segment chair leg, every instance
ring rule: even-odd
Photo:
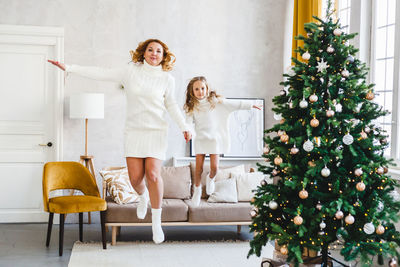
[[[49,247],[51,235],[53,221],[54,213],[49,213],[48,229],[47,234],[46,243],[46,247]]]
[[[100,211],[101,222],[101,226],[102,236],[103,249],[104,249],[108,248],[106,246],[106,238],[105,221],[105,211]]]
[[[59,235],[59,256],[62,256],[63,252],[63,245],[64,229],[64,220],[65,214],[60,214],[60,223],[59,228],[60,226]]]
[[[79,213],[79,241],[81,241],[82,243],[83,239],[83,213]]]

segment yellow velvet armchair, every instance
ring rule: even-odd
[[[79,213],[79,240],[82,241],[83,213],[88,212],[100,211],[103,249],[106,249],[105,213],[107,206],[106,201],[101,198],[95,180],[86,167],[77,162],[49,162],[44,165],[43,178],[43,196],[44,210],[49,213],[48,228],[46,242],[46,247],[49,247],[54,213],[60,214],[59,247],[59,255],[62,256],[63,250],[64,223],[65,215],[69,213]],[[60,189],[72,189],[79,190],[85,195],[62,196],[49,198],[49,192]]]

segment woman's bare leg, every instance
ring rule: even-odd
[[[161,160],[154,158],[146,158],[145,163],[145,174],[149,191],[150,199],[152,208],[158,209],[161,208],[162,201],[163,197],[163,181],[161,177],[161,172],[162,160]]]
[[[163,181],[161,175],[161,171],[162,161],[158,159],[154,158],[146,158],[145,163],[145,173],[149,190],[152,209],[152,225],[153,241],[158,244],[163,242],[165,237],[161,225],[161,218],[162,208],[161,208],[163,196]]]
[[[145,174],[144,162],[144,158],[127,157],[126,159],[129,177],[131,183],[136,192],[141,195],[145,192],[144,174]]]

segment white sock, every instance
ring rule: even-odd
[[[214,192],[215,188],[215,180],[214,182],[215,176],[214,176],[211,180],[210,175],[209,173],[206,178],[206,192],[209,196],[210,195]]]
[[[158,209],[153,209],[152,207],[152,227],[153,239],[154,243],[159,244],[163,242],[164,240],[164,234],[161,225],[161,218],[162,208]]]
[[[199,186],[195,186],[194,184],[194,192],[192,198],[193,205],[197,207],[198,206],[199,206],[202,193],[202,185],[200,184]]]
[[[144,219],[147,213],[147,208],[149,199],[148,192],[147,188],[145,188],[145,190],[143,194],[141,195],[139,195],[139,202],[137,206],[137,217],[140,219]]]

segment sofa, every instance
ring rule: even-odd
[[[232,167],[221,167],[216,177],[215,191],[210,197],[205,194],[205,178],[209,171],[209,166],[204,166],[201,182],[203,187],[203,193],[200,205],[196,207],[192,203],[191,198],[193,191],[192,187],[195,167],[192,163],[188,166],[172,167],[162,167],[161,173],[164,183],[164,196],[162,204],[162,226],[190,226],[221,225],[236,225],[239,234],[242,225],[248,225],[252,222],[250,213],[252,208],[250,202],[254,189],[260,184],[261,180],[268,179],[261,173],[256,172],[248,165],[239,165]],[[121,227],[136,226],[151,226],[151,208],[149,203],[147,214],[144,219],[138,219],[136,214],[137,204],[137,194],[130,185],[126,167],[108,167],[99,172],[103,178],[103,197],[107,203],[107,208],[105,218],[105,224],[107,228],[112,227],[112,240],[111,245],[116,245],[117,237],[120,232]]]

